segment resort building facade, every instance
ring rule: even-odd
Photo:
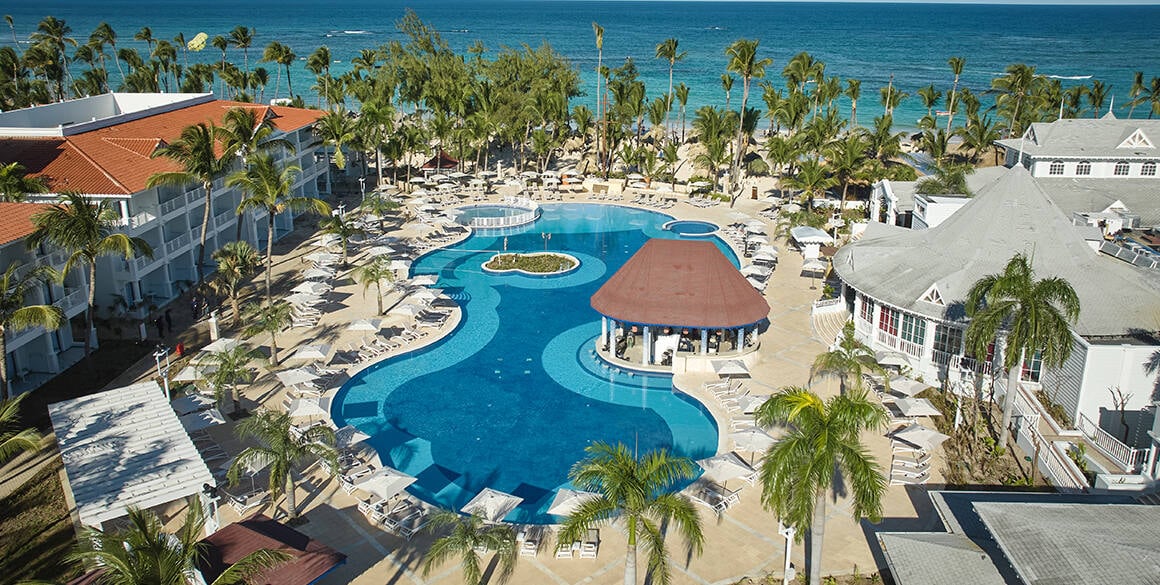
[[[986,356],[971,355],[963,343],[968,320],[963,305],[970,287],[985,275],[998,273],[1016,252],[1029,255],[1038,278],[1057,276],[1069,281],[1080,297],[1082,313],[1073,328],[1073,351],[1060,369],[1045,369],[1036,355],[1024,363],[1022,381],[1029,396],[1041,389],[1076,425],[1117,430],[1118,418],[1107,415],[1118,408],[1109,388],[1120,388],[1127,400],[1123,410],[1143,412],[1153,404],[1156,379],[1146,366],[1160,350],[1155,319],[1160,312],[1160,270],[1131,263],[1116,255],[1099,251],[1104,243],[1101,231],[1072,219],[1025,168],[1001,169],[1001,177],[982,188],[958,211],[932,229],[914,230],[871,222],[861,239],[838,250],[832,266],[843,283],[843,306],[853,318],[858,338],[876,350],[904,354],[913,374],[936,386],[943,379],[960,392],[971,392],[972,385],[994,382],[1001,396],[1005,379],[996,366],[1000,351]],[[1132,432],[1141,440],[1126,459],[1137,469],[1143,464],[1146,435],[1139,427]]]
[[[220,125],[228,109],[240,107],[257,109],[258,120],[268,120],[275,131],[271,137],[288,141],[294,149],[276,147],[271,150],[279,166],[295,165],[301,168],[290,195],[298,197],[319,197],[329,161],[313,128],[321,113],[310,110],[217,100],[212,94],[131,94],[111,93],[0,114],[0,163],[20,163],[32,177],[41,177],[50,192],[29,197],[31,201],[54,202],[65,191],[80,192],[93,198],[113,201],[123,232],[146,240],[153,249],[153,258],[138,257],[130,261],[109,257],[101,258],[98,267],[96,305],[107,314],[140,318],[177,297],[197,280],[197,255],[205,214],[206,196],[200,184],[147,187],[148,178],[156,173],[181,170],[168,158],[152,156],[160,146],[177,140],[185,127],[201,123]],[[268,218],[262,211],[239,216],[236,211],[244,193],[226,185],[224,176],[214,180],[206,243],[206,262],[213,250],[240,237],[264,251]],[[276,239],[293,230],[294,215],[289,211],[275,218]],[[28,365],[33,372],[54,372],[48,365]],[[233,168],[242,168],[240,158]]]

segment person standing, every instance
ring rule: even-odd
[[[166,329],[171,332],[173,332],[173,325],[172,310],[168,308],[164,312],[164,318]]]
[[[165,334],[164,325],[165,325],[164,321],[162,317],[158,317],[154,320],[154,324],[157,329],[159,338],[164,338]]]

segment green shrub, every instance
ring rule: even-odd
[[[520,270],[531,273],[553,273],[566,271],[576,266],[576,261],[566,256],[555,254],[540,254],[532,255],[510,254],[500,254],[487,263],[485,267],[491,270],[501,271]]]

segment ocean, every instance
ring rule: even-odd
[[[858,119],[865,124],[882,111],[877,92],[893,76],[895,86],[912,95],[895,112],[895,124],[911,128],[925,112],[915,90],[932,82],[945,92],[954,80],[946,61],[953,55],[967,58],[960,84],[982,93],[1008,64],[1020,62],[1036,65],[1038,73],[1063,79],[1065,86],[1097,78],[1110,86],[1117,116],[1126,117],[1133,71],[1143,71],[1147,80],[1160,75],[1160,46],[1154,35],[1160,20],[1160,6],[1132,6],[711,2],[532,0],[426,0],[419,2],[348,0],[335,3],[298,0],[270,0],[177,2],[166,0],[50,0],[9,4],[1,11],[14,17],[17,38],[26,39],[43,16],[52,15],[65,20],[82,43],[97,24],[107,20],[119,35],[118,46],[133,46],[145,53],[145,43],[131,38],[143,26],[150,26],[156,38],[172,39],[179,32],[189,39],[199,32],[224,35],[236,25],[250,26],[258,32],[248,57],[252,68],[270,40],[288,44],[301,58],[293,70],[294,87],[299,93],[308,92],[315,79],[303,66],[305,57],[320,45],[328,45],[336,62],[331,69],[336,76],[350,69],[349,61],[360,51],[401,37],[393,25],[409,6],[461,53],[478,39],[493,56],[499,48],[548,43],[579,67],[587,94],[572,102],[594,104],[596,49],[591,24],[595,20],[605,28],[603,62],[612,67],[634,58],[651,99],[667,91],[667,63],[655,58],[655,45],[674,36],[688,56],[676,66],[675,81],[690,86],[689,112],[703,104],[724,105],[726,98],[720,79],[726,68],[725,47],[738,38],[760,39],[759,56],[774,60],[765,76],[782,87],[781,69],[794,54],[804,50],[827,64],[826,74],[863,80]],[[202,53],[189,53],[188,60],[218,61],[221,53],[209,46]],[[741,100],[741,82],[736,80],[730,103],[735,109]],[[241,49],[230,49],[230,60],[242,65]],[[761,107],[759,87],[750,97],[753,104]],[[839,101],[844,115],[849,115],[849,99]],[[0,39],[11,45],[11,36],[0,28]],[[118,80],[115,68],[110,65],[112,83]],[[1137,109],[1135,116],[1145,116],[1147,108]],[[267,100],[273,96],[272,86],[264,93]],[[283,79],[280,96],[287,95]]]

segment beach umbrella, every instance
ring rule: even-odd
[[[751,264],[740,270],[741,274],[748,276],[753,276],[761,278],[766,278],[772,274],[772,270],[768,267]]]
[[[346,449],[369,438],[368,435],[350,424],[335,431],[335,438],[336,442],[335,446],[340,449]]]
[[[902,398],[895,401],[894,404],[905,417],[924,417],[937,416],[942,414],[929,400],[922,398]]]
[[[414,291],[410,294],[408,298],[417,300],[426,303],[428,303],[440,297],[441,294],[429,288],[424,287]]]
[[[382,321],[379,319],[358,319],[350,323],[346,329],[350,331],[369,331],[376,332],[382,329]]]
[[[240,343],[238,340],[231,338],[223,338],[218,339],[203,347],[200,351],[211,353],[218,353],[231,350]]]
[[[419,199],[413,199],[410,203],[416,203],[424,201],[422,198],[428,195],[430,193],[424,188],[417,188],[413,190],[411,195]]]
[[[327,344],[317,344],[313,345],[306,345],[299,348],[289,359],[327,360],[331,351],[331,346]]]
[[[411,268],[412,262],[409,260],[395,259],[391,261],[389,268],[391,270],[407,270]]]
[[[909,358],[904,354],[900,352],[888,350],[875,351],[875,360],[879,365],[900,367],[905,366],[910,366]]]
[[[547,170],[543,172],[542,171],[541,176],[547,178],[557,178],[561,175],[559,173],[553,170]]]
[[[305,255],[303,259],[316,264],[327,264],[336,262],[341,258],[336,254],[325,252],[315,252],[310,254]]]
[[[889,385],[890,391],[896,393],[909,397],[913,396],[931,386],[905,377],[895,377],[890,380]]]
[[[447,193],[453,191],[457,188],[457,185],[453,183],[443,183],[438,185],[438,189],[440,192]]]
[[[416,481],[416,478],[389,467],[383,467],[370,474],[356,479],[354,483],[356,488],[371,495],[376,496],[384,500],[388,500],[399,494],[407,487]]]
[[[287,296],[283,299],[289,303],[295,305],[312,305],[321,303],[323,300],[320,296],[299,292]]]
[[[599,497],[599,495],[593,492],[581,491],[564,488],[557,489],[556,494],[548,508],[547,513],[551,515],[560,516],[569,516],[576,511],[579,506],[585,502]]]
[[[759,235],[764,235],[766,232],[766,227],[760,224],[756,225],[749,224],[747,223],[745,227],[745,231],[749,234],[754,236]]]
[[[753,261],[772,262],[776,262],[779,257],[775,254],[771,254],[768,252],[759,251],[754,253],[752,257]]]
[[[205,429],[209,427],[226,423],[225,419],[218,409],[212,407],[212,409],[194,412],[179,417],[179,420],[186,431],[191,433]]]
[[[438,276],[431,274],[421,274],[415,276],[408,280],[408,284],[419,286],[432,286],[436,284]]]
[[[789,203],[782,206],[780,210],[790,213],[795,213],[801,211],[801,206],[796,203]]]
[[[498,176],[497,172],[489,170],[483,170],[478,173],[478,176],[482,178],[492,178]]]
[[[215,401],[207,397],[197,394],[190,394],[172,401],[171,405],[175,413],[180,416],[212,408],[215,406]]]
[[[642,180],[645,178],[642,174],[638,173],[631,173],[626,175],[626,179],[631,180]]]
[[[825,272],[827,266],[825,262],[819,259],[813,259],[804,263],[802,269],[803,272],[820,273]]]
[[[563,178],[563,183],[571,185],[583,183],[583,178],[574,176],[570,176]]]
[[[645,189],[649,186],[642,181],[633,181],[628,184],[629,188],[640,189]]]
[[[729,437],[733,442],[736,449],[740,451],[749,452],[760,452],[766,450],[778,441],[762,429],[755,427],[746,427],[730,433]]]
[[[303,273],[303,277],[307,279],[325,279],[332,278],[336,275],[334,271],[320,268],[310,268]]]
[[[449,174],[450,178],[458,180],[470,177],[470,174],[461,171],[457,171]]]
[[[532,179],[537,178],[540,176],[538,172],[529,170],[529,171],[520,172],[519,176],[526,178]]]
[[[754,243],[763,244],[768,244],[770,239],[764,234],[757,233],[759,234],[751,234],[746,237],[746,242],[750,244]]]
[[[419,207],[419,210],[425,212],[438,212],[441,208],[437,206],[432,204],[426,204]]]
[[[928,450],[932,450],[948,439],[948,436],[916,423],[894,432],[890,435],[893,439],[901,441],[920,449]]]
[[[704,470],[703,478],[723,485],[730,480],[741,478],[752,479],[756,473],[753,467],[748,464],[733,452],[728,452],[706,459],[698,460],[697,464]]]
[[[433,174],[427,177],[429,181],[440,182],[448,180],[450,178],[446,175],[441,173],[436,173],[438,174]]]
[[[736,402],[742,413],[747,414],[752,414],[759,407],[767,401],[769,397],[764,395],[755,395],[747,394],[736,399]]]
[[[754,219],[747,214],[743,212],[737,211],[732,211],[727,214],[727,216],[730,220],[734,222],[744,222]]]
[[[469,186],[476,187],[481,187],[486,186],[487,182],[483,179],[477,178],[469,181]]]
[[[366,252],[367,257],[376,257],[389,255],[395,252],[391,248],[384,246],[376,246],[369,248]]]
[[[415,317],[422,313],[426,308],[410,303],[404,303],[394,307],[387,313],[394,315],[400,315],[408,317]]]
[[[731,359],[729,360],[714,360],[712,363],[715,373],[720,376],[749,375],[749,370],[745,363],[740,360]]]
[[[189,382],[204,379],[217,370],[218,366],[215,364],[191,364],[180,371],[172,380],[176,382]]]
[[[778,257],[779,253],[778,249],[774,246],[768,244],[764,244],[757,247],[754,254],[767,254],[771,255],[775,258]]]
[[[429,181],[425,178],[416,176],[411,178],[408,182],[412,184],[420,185],[425,184]]]
[[[312,282],[304,282],[296,286],[292,290],[292,292],[301,293],[311,295],[320,295],[331,291],[333,287],[324,283],[316,282],[310,281]]]
[[[485,488],[459,510],[464,513],[478,515],[490,522],[499,522],[520,504],[523,502],[523,498],[504,492],[490,488]]]
[[[287,413],[291,418],[310,417],[324,417],[329,415],[328,410],[324,410],[317,399],[297,398],[291,400],[287,408]]]
[[[320,378],[317,374],[303,368],[296,368],[282,371],[276,373],[277,378],[284,386],[293,386],[310,382]]]

